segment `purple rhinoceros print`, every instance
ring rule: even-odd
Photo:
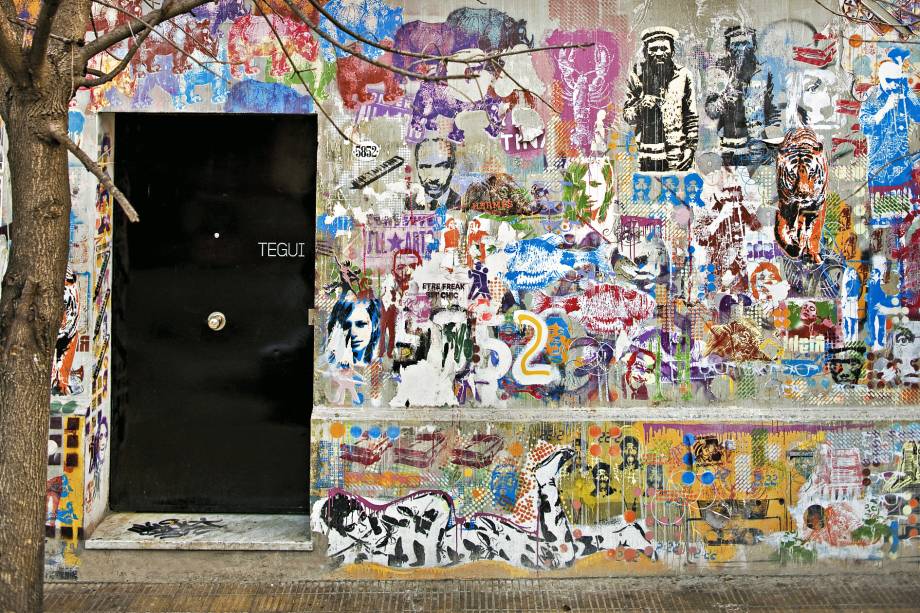
[[[175,109],[183,109],[184,103],[178,75],[172,70],[173,60],[170,56],[159,59],[160,70],[156,72],[150,72],[138,73],[137,78],[138,82],[137,91],[134,99],[136,104],[147,108],[153,104],[152,92],[158,87],[171,96]]]
[[[459,36],[456,29],[445,23],[433,23],[421,21],[412,21],[401,26],[396,33],[393,48],[398,50],[431,55],[449,55],[461,49],[477,46],[478,36],[472,39]],[[443,63],[421,60],[417,58],[394,53],[393,65],[398,68],[424,73],[437,70],[437,74],[445,74],[445,67]]]
[[[216,2],[210,2],[191,10],[192,15],[198,20],[209,19],[211,34],[217,36],[220,26],[226,21],[232,21],[237,18],[242,17],[251,13],[251,7],[249,3],[244,0],[219,0]]]
[[[488,119],[487,133],[494,137],[498,136],[501,130],[502,118],[499,113],[500,99],[492,97],[487,97],[477,101],[462,100],[452,97],[449,93],[449,87],[444,82],[422,81],[414,99],[411,127],[415,133],[436,129],[436,119],[439,115],[453,120],[461,112],[482,110],[486,112]],[[448,135],[449,139],[459,142],[463,140],[465,134],[454,121],[452,129]]]
[[[533,48],[534,40],[532,35],[528,37],[526,20],[516,20],[502,11],[494,9],[472,8],[462,8],[451,11],[444,23],[452,29],[457,37],[473,43],[468,42],[462,47],[458,47],[454,49],[477,47],[487,53],[511,48],[522,44]]]

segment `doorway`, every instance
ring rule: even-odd
[[[317,127],[316,116],[165,114],[116,114],[114,152],[116,181],[138,210],[141,221],[132,225],[119,213],[113,237],[112,455],[110,509],[136,512],[307,513],[309,477],[309,421],[312,399],[313,339],[307,316],[313,300]]]

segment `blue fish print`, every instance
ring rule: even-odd
[[[523,240],[505,247],[505,253],[510,254],[505,280],[513,291],[531,291],[544,288],[559,280],[569,272],[583,265],[592,264],[606,271],[610,271],[609,259],[603,247],[589,251],[574,251],[556,248],[563,242],[558,235],[546,234],[541,237]]]

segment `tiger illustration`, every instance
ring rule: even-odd
[[[828,163],[822,144],[814,131],[806,126],[789,130],[781,144],[777,161],[777,183],[779,202],[775,226],[776,241],[789,256],[819,264],[822,260],[820,252],[821,238],[826,212],[826,196]]]

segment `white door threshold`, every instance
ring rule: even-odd
[[[105,517],[85,542],[85,549],[134,550],[293,551],[312,551],[309,515],[230,514],[216,513],[112,513]]]

